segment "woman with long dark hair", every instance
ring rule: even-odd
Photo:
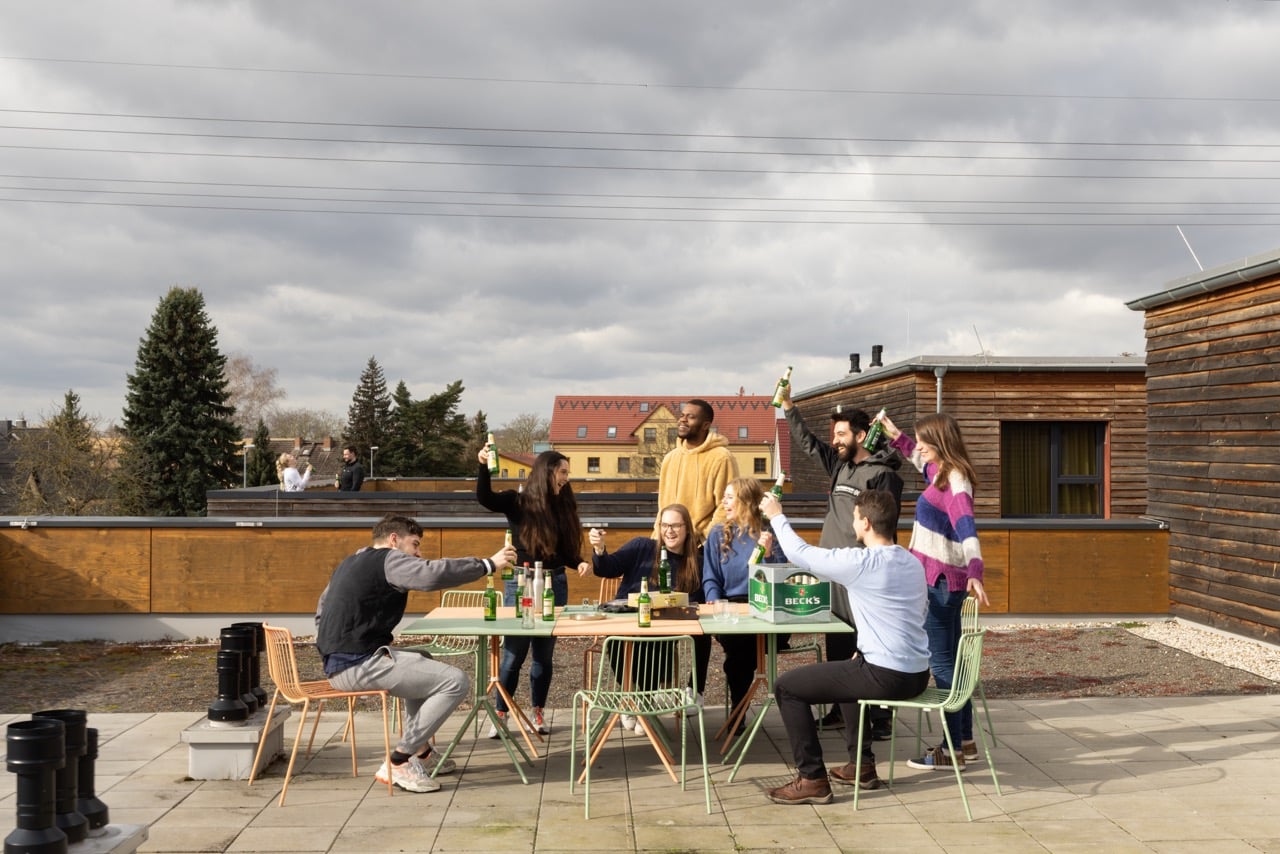
[[[701,574],[701,550],[690,512],[683,504],[676,503],[665,506],[659,514],[660,538],[636,537],[624,544],[615,552],[609,552],[605,544],[606,530],[592,527],[589,537],[593,552],[592,565],[595,576],[621,579],[617,593],[619,599],[639,591],[641,579],[648,578],[650,590],[656,590],[662,548],[666,550],[674,575],[674,591],[688,593],[691,604],[704,602]],[[702,706],[711,649],[710,636],[693,635],[697,684],[689,687],[697,704]],[[636,722],[628,716],[623,716],[622,726],[634,728]]]
[[[916,466],[928,484],[917,500],[909,551],[923,564],[929,592],[925,625],[930,647],[930,666],[936,686],[944,690],[951,686],[962,628],[961,618],[964,599],[971,594],[985,607],[989,602],[982,582],[984,565],[978,542],[973,501],[976,476],[956,420],[943,412],[925,415],[915,423],[915,440],[900,430],[887,415],[880,418],[891,445]],[[967,758],[978,758],[972,730],[972,706],[968,702],[960,712],[946,714],[946,722],[953,744],[961,745],[961,756],[949,756],[944,742],[923,757],[907,762],[911,767],[949,772],[955,765],[963,770]]]
[[[569,482],[569,459],[553,449],[538,455],[521,492],[513,490],[493,492],[488,465],[489,452],[486,446],[479,451],[479,471],[476,490],[477,499],[484,508],[506,515],[517,552],[517,564],[542,562],[545,583],[551,585],[556,606],[567,605],[568,591],[566,568],[584,571],[590,567],[582,560],[580,522],[575,498]],[[544,719],[544,708],[552,679],[555,637],[505,637],[498,677],[506,692],[513,697],[518,686],[520,670],[531,648],[530,683],[533,723],[539,733],[547,734],[550,730]],[[515,605],[516,582],[505,582],[504,605]],[[497,713],[505,726],[507,708],[500,694],[496,699]],[[498,734],[494,728],[489,736],[496,738]]]

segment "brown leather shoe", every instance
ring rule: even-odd
[[[830,778],[839,783],[852,786],[857,785],[864,791],[879,789],[884,785],[878,775],[874,764],[863,764],[860,778],[855,778],[856,768],[855,763],[850,762],[839,768],[829,770]]]
[[[784,786],[767,791],[768,797],[774,802],[780,804],[828,804],[833,801],[833,797],[828,779],[810,780],[798,776],[794,781]]]

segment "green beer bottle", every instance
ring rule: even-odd
[[[541,604],[540,602],[542,621],[554,621],[555,617],[555,595],[549,571],[544,577],[544,581]]]
[[[665,594],[671,593],[674,585],[673,573],[666,549],[662,547],[660,561],[659,565],[658,576],[660,591]]]
[[[793,369],[792,366],[788,366],[785,372],[778,381],[772,400],[772,406],[779,409],[782,405],[784,393],[790,384],[790,377]]]
[[[638,612],[638,627],[643,628],[651,627],[652,609],[651,601],[648,589],[648,579],[644,577],[641,581],[641,589],[637,600]]]
[[[487,446],[489,454],[488,465],[489,471],[491,476],[496,476],[500,474],[499,457],[493,433],[489,432],[487,438]]]
[[[863,442],[861,447],[870,452],[874,452],[884,432],[883,424],[880,419],[886,415],[886,410],[882,408],[875,416]]]
[[[497,609],[498,597],[494,586],[493,575],[487,577],[486,587],[484,592],[483,611],[483,619],[486,621],[495,621],[497,618]]]

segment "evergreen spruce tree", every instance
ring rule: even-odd
[[[265,486],[275,484],[277,479],[272,450],[270,444],[270,434],[264,421],[260,418],[252,441],[254,448],[248,451],[248,486]]]
[[[417,408],[405,383],[402,379],[392,394],[391,428],[388,435],[378,454],[381,469],[386,476],[412,477],[423,476],[425,472],[420,450],[415,438],[419,433]]]
[[[343,434],[343,444],[354,444],[362,458],[367,459],[372,447],[379,446],[378,457],[382,457],[381,449],[391,437],[392,412],[383,371],[375,357],[371,357],[362,373],[348,411],[348,422]]]
[[[469,446],[472,438],[471,428],[466,417],[457,410],[465,387],[458,379],[441,392],[415,404],[415,418],[416,436],[424,468],[423,475],[441,477],[463,476],[472,472],[474,468],[463,460],[464,453]]]
[[[123,428],[125,439],[123,471],[134,505],[133,510],[139,514],[163,516],[202,515],[206,509],[206,491],[240,483],[237,449],[240,435],[233,419],[235,410],[227,403],[226,358],[218,349],[217,332],[206,313],[204,298],[197,288],[174,288],[161,300],[145,336],[141,339],[134,373],[128,375]]]

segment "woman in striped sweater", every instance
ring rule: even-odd
[[[973,497],[975,474],[956,420],[945,413],[924,415],[916,424],[916,439],[905,434],[885,415],[880,419],[892,446],[909,459],[924,476],[928,485],[917,501],[909,550],[920,560],[925,569],[929,595],[925,623],[930,649],[930,665],[936,686],[943,689],[951,687],[961,632],[961,609],[967,595],[973,595],[985,608],[989,603],[982,582],[984,566],[977,537]],[[971,704],[967,704],[959,713],[948,714],[946,724],[954,744],[961,745],[961,756],[951,757],[942,743],[921,758],[909,760],[909,766],[922,769],[951,771],[953,764],[963,770],[966,758],[977,759],[977,748],[973,740]]]

